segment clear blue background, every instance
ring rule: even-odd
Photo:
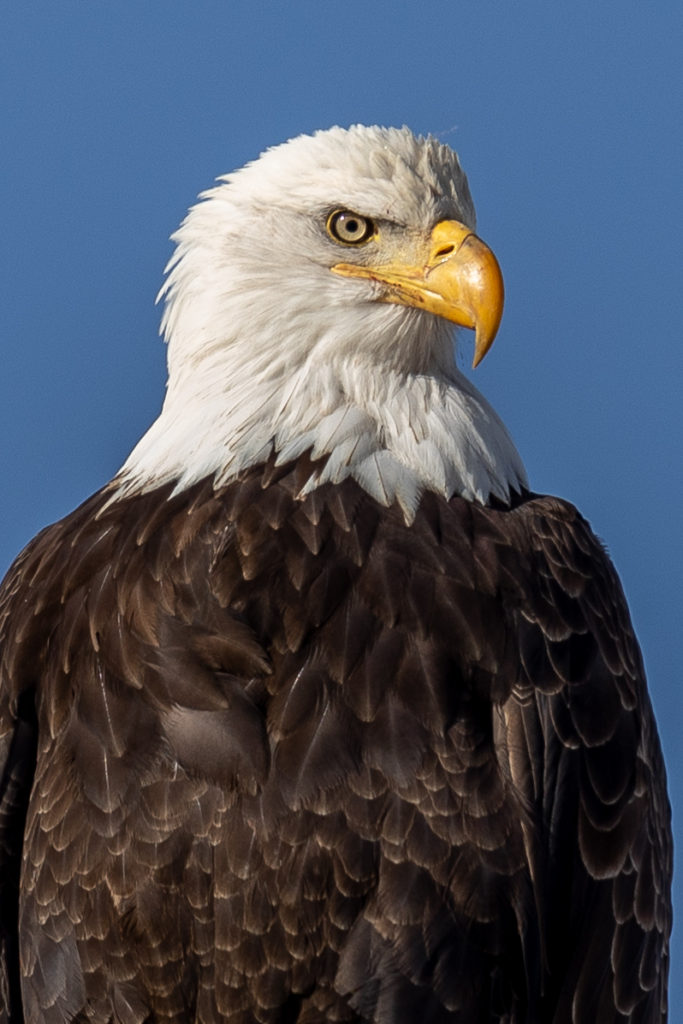
[[[0,20],[1,190],[0,561],[1,569],[41,526],[65,514],[112,475],[160,408],[165,376],[163,344],[156,337],[159,312],[153,304],[171,248],[167,240],[198,192],[217,176],[292,135],[337,123],[409,124],[415,131],[436,133],[460,152],[477,202],[480,232],[496,250],[505,273],[508,299],[501,335],[474,379],[505,419],[524,456],[534,488],[573,499],[606,541],[623,581],[642,644],[668,765],[679,846],[683,803],[681,667],[683,660],[681,509],[683,505],[681,161],[683,8],[680,2],[586,2],[301,0],[16,0],[4,3]],[[683,1012],[680,928],[673,950],[672,1022]],[[675,900],[683,917],[680,871]],[[462,364],[471,362],[471,342],[467,340]]]

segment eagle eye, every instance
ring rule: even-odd
[[[336,210],[329,215],[326,224],[328,233],[335,241],[348,245],[361,245],[368,241],[375,233],[375,226],[372,220],[348,210]]]

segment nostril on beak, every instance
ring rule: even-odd
[[[452,244],[448,245],[444,245],[433,253],[433,258],[441,260],[446,258],[454,252],[455,248],[456,247]]]

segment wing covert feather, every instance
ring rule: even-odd
[[[620,584],[605,551],[574,508],[555,499],[536,499],[512,513],[523,521],[532,573],[524,603],[515,613],[520,643],[521,684],[503,706],[503,747],[507,752],[511,775],[535,812],[526,837],[551,977],[560,978],[559,964],[564,963],[566,983],[556,994],[558,1019],[576,1021],[664,1020],[666,1014],[667,940],[671,922],[668,899],[671,871],[670,818],[663,765],[639,651]]]

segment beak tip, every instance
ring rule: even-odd
[[[497,328],[491,332],[488,331],[485,333],[478,328],[476,330],[474,351],[472,364],[472,368],[476,369],[491,348],[497,332]]]

